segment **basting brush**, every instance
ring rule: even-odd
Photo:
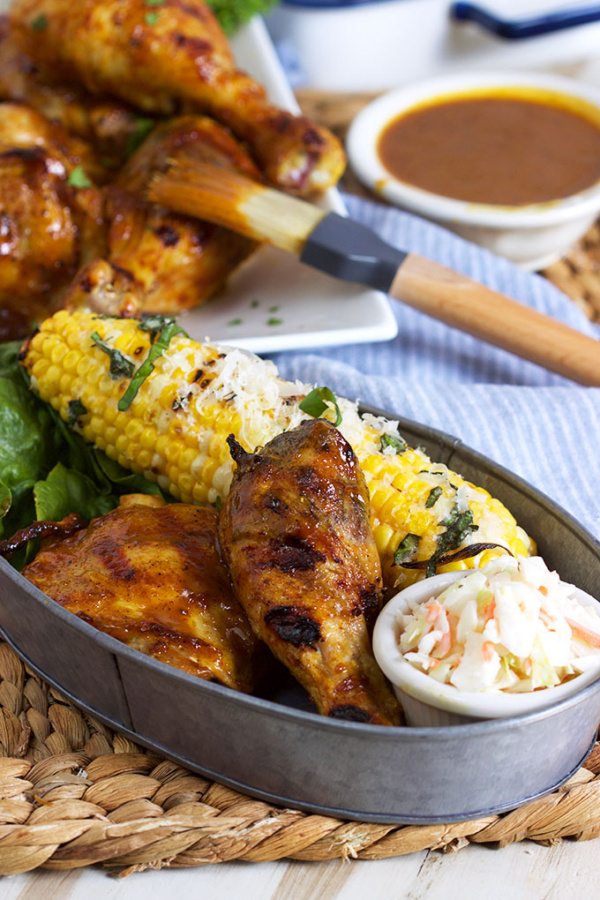
[[[266,242],[295,255],[303,262],[337,278],[373,287],[438,320],[582,384],[600,386],[600,342],[562,324],[429,259],[391,247],[365,226],[247,179],[234,172],[190,159],[172,162],[167,170],[155,176],[148,190],[149,199],[180,213],[212,222],[259,241]]]

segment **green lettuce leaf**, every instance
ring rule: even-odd
[[[78,471],[67,468],[60,462],[51,470],[46,479],[37,481],[33,489],[36,519],[58,521],[70,513],[77,513],[88,520],[106,513],[116,506],[117,501],[115,495],[100,493],[90,478]]]

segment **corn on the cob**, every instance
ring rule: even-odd
[[[130,382],[132,372],[146,358],[155,335],[137,320],[105,318],[86,311],[60,312],[45,321],[28,346],[23,362],[30,375],[33,389],[90,442],[124,466],[156,481],[175,497],[188,502],[213,503],[227,494],[234,468],[225,439],[231,432],[247,450],[253,450],[307,417],[299,406],[311,387],[280,380],[273,364],[241,351],[197,343],[180,333],[173,337],[125,412],[117,407]],[[434,554],[453,514],[467,511],[477,529],[454,543],[453,549],[468,543],[496,542],[517,555],[528,555],[535,546],[503,504],[441,464],[433,463],[422,450],[399,445],[395,422],[367,415],[361,419],[354,403],[340,398],[341,429],[360,460],[370,490],[372,521],[388,587],[410,583],[420,574],[394,563],[394,556],[424,561]],[[475,557],[444,565],[440,570],[468,568],[482,564],[502,550],[487,550]]]

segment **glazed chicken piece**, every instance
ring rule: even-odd
[[[0,306],[4,311],[4,321],[0,315],[0,335],[4,329],[4,339],[23,336],[31,330],[31,319],[44,318],[60,305],[87,305],[104,314],[132,315],[141,312],[176,313],[201,303],[222,287],[229,275],[256,247],[255,243],[217,226],[181,216],[144,201],[142,194],[154,171],[171,158],[187,156],[234,169],[255,179],[261,177],[247,154],[223,127],[202,116],[179,117],[157,128],[131,158],[114,183],[101,189],[72,187],[68,177],[77,166],[97,180],[98,165],[89,147],[81,140],[68,136],[62,127],[22,104],[0,103]],[[78,267],[90,263],[65,294]]]
[[[69,176],[80,165],[92,174],[97,167],[92,153],[84,143],[67,135],[62,128],[28,107],[13,103],[2,103],[0,107],[0,308],[0,338],[5,340],[22,336],[30,330],[32,319],[49,315],[60,301],[61,292],[69,282],[81,261],[81,249],[84,245],[93,255],[99,247],[97,240],[102,223],[102,211],[99,195],[94,191],[79,191],[69,184]]]
[[[58,603],[92,625],[134,648],[196,676],[249,693],[255,688],[261,669],[261,648],[250,627],[244,612],[232,593],[227,573],[219,558],[216,545],[217,517],[214,509],[182,504],[165,505],[155,498],[133,495],[113,511],[92,521],[88,527],[62,539],[50,541],[24,570],[23,574]]]
[[[57,122],[69,132],[90,142],[103,160],[108,173],[117,169],[138,145],[154,124],[152,119],[141,116],[129,106],[112,99],[93,97],[78,86],[49,83],[41,77],[35,64],[15,43],[9,24],[8,16],[0,16],[0,100],[8,100],[26,104],[53,122]]]
[[[322,191],[337,181],[344,169],[344,155],[337,138],[305,117],[294,115],[270,105],[264,89],[247,75],[237,69],[225,37],[207,4],[201,0],[169,0],[153,5],[141,0],[14,0],[9,15],[19,46],[45,71],[64,81],[80,83],[95,95],[109,93],[150,113],[168,115],[183,109],[206,112],[232,129],[236,135],[248,143],[260,168],[272,183],[287,191],[304,195]]]
[[[234,269],[256,249],[256,243],[223,228],[171,212],[159,206],[144,201],[143,196],[153,173],[165,167],[170,159],[191,158],[234,170],[258,180],[260,175],[246,152],[227,131],[212,120],[201,116],[189,115],[176,118],[156,128],[122,170],[114,184],[105,189],[105,214],[108,225],[108,258],[117,272],[131,277],[131,290],[138,295],[144,312],[176,313],[198,305],[220,289]]]
[[[316,418],[274,438],[262,451],[249,455],[230,435],[229,444],[238,468],[220,517],[219,537],[237,595],[255,631],[305,688],[321,713],[335,718],[389,725],[400,723],[400,709],[372,655],[369,632],[381,602],[382,578],[379,557],[369,523],[369,494],[354,452],[339,431],[325,420]]]

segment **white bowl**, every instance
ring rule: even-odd
[[[600,211],[600,181],[580,193],[551,202],[513,207],[467,202],[426,191],[395,178],[383,165],[377,152],[377,144],[384,127],[401,114],[425,101],[436,97],[467,96],[482,89],[509,87],[540,90],[577,99],[600,123],[600,90],[569,79],[551,75],[526,73],[464,73],[459,75],[429,80],[395,90],[381,96],[362,110],[352,123],[347,140],[347,148],[350,164],[363,183],[386,200],[446,226],[466,238],[510,259],[528,269],[542,268],[561,256],[590,228]]]
[[[391,683],[402,706],[409,725],[431,727],[459,724],[479,719],[490,719],[524,714],[549,706],[577,692],[600,677],[600,659],[597,667],[587,671],[560,685],[528,693],[510,693],[506,692],[482,693],[460,691],[452,685],[437,682],[405,660],[398,646],[399,616],[407,611],[409,601],[425,602],[440,593],[453,582],[465,576],[469,572],[461,571],[438,575],[416,583],[400,592],[387,603],[378,617],[373,634],[373,651],[378,664]],[[599,601],[576,587],[572,595],[583,605],[597,605]]]

